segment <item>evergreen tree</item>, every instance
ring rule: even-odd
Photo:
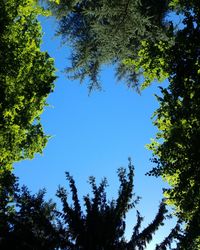
[[[171,33],[170,26],[164,19],[168,9],[168,0],[118,0],[106,1],[102,0],[98,1],[91,0],[83,1],[77,1],[71,0],[69,1],[62,0],[58,1],[48,1],[53,14],[59,19],[59,25],[58,34],[63,37],[63,42],[71,45],[72,49],[71,62],[71,66],[65,70],[70,73],[73,79],[80,79],[81,81],[88,77],[90,80],[89,88],[100,87],[99,76],[99,72],[103,64],[115,64],[117,67],[117,75],[119,79],[124,78],[129,86],[138,86],[138,74],[136,74],[134,67],[127,67],[123,60],[137,58],[141,40],[148,40],[154,43],[160,39],[167,40]]]

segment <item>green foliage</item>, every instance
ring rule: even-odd
[[[131,69],[132,66],[136,72],[144,77],[144,81],[141,86],[141,90],[142,90],[148,86],[154,81],[157,80],[160,82],[164,81],[169,76],[167,68],[168,69],[169,68],[167,55],[169,50],[173,43],[173,39],[172,38],[165,41],[160,41],[157,43],[149,42],[145,40],[141,41],[140,49],[138,52],[138,57],[135,59],[126,59],[123,61],[124,65]]]
[[[0,2],[0,31],[1,35],[0,44],[0,130],[0,172],[6,168],[11,168],[13,162],[28,158],[32,158],[37,151],[41,153],[46,143],[48,138],[44,133],[41,125],[39,121],[40,116],[46,103],[46,99],[48,95],[53,89],[53,82],[55,79],[53,61],[46,52],[40,52],[41,34],[41,26],[37,20],[37,16],[43,13],[42,9],[37,6],[36,1],[32,0],[20,0],[18,1],[10,0]]]
[[[193,246],[191,249],[199,249],[200,227],[200,170],[200,106],[200,80],[199,69],[200,51],[199,47],[200,33],[200,16],[196,14],[199,8],[199,4],[194,7],[195,1],[190,1],[183,9],[185,17],[183,22],[185,26],[183,29],[177,32],[174,46],[170,47],[170,55],[168,58],[168,63],[170,66],[168,70],[169,76],[169,88],[162,89],[162,97],[158,97],[160,105],[159,109],[155,113],[155,119],[154,124],[158,127],[159,131],[156,138],[157,142],[153,142],[150,147],[153,151],[155,158],[152,160],[158,165],[149,173],[157,176],[161,175],[172,187],[164,192],[168,199],[168,203],[175,205],[178,216],[186,222],[186,240],[183,241],[183,249]]]
[[[116,0],[110,1],[78,1],[74,0],[68,1],[64,0],[60,0],[58,4],[50,2],[49,4],[52,11],[59,21],[59,27],[58,34],[63,37],[63,42],[71,45],[72,49],[71,62],[71,66],[66,69],[73,79],[79,79],[82,81],[86,78],[90,79],[89,89],[100,87],[99,74],[102,65],[107,64],[114,64],[117,68],[116,72],[119,79],[124,78],[127,82],[128,86],[134,87],[138,87],[138,72],[136,72],[135,67],[128,67],[123,63],[125,59],[137,60],[141,45],[140,41],[146,41],[152,43],[158,42],[161,39],[167,39],[169,31],[169,25],[163,20],[168,10],[168,1],[154,0],[147,1],[141,0],[126,0],[120,1]]]
[[[47,202],[44,199],[45,190],[39,191],[36,195],[32,195],[25,186],[19,189],[18,180],[10,171],[5,171],[0,177],[0,195],[1,199],[0,208],[0,248],[4,250],[10,249],[17,250],[41,249],[50,250],[60,249],[67,250],[122,250],[145,249],[147,245],[152,239],[154,234],[163,223],[167,211],[164,203],[161,203],[157,214],[152,222],[145,228],[141,230],[141,227],[143,219],[137,210],[137,219],[130,241],[126,240],[124,236],[125,230],[125,221],[126,213],[135,206],[139,198],[133,199],[133,185],[134,169],[130,162],[128,174],[124,168],[118,169],[118,175],[120,183],[117,200],[108,201],[105,190],[107,185],[106,179],[103,179],[101,183],[97,187],[94,176],[89,178],[89,182],[92,188],[92,198],[88,195],[84,196],[84,202],[85,208],[82,212],[74,179],[67,172],[66,175],[71,190],[72,198],[72,206],[67,202],[68,195],[65,189],[61,187],[58,190],[57,195],[61,200],[63,208],[62,212],[56,211],[56,205],[51,200]],[[179,222],[175,227],[161,244],[156,246],[156,250],[162,250],[171,245],[175,239],[179,240],[183,235]]]

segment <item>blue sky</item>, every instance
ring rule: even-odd
[[[119,167],[127,167],[128,163],[128,157],[131,157],[135,168],[135,193],[143,198],[137,207],[145,217],[144,225],[150,223],[157,211],[159,203],[162,198],[162,188],[166,185],[159,179],[145,176],[146,172],[151,169],[153,165],[150,161],[151,153],[145,148],[145,144],[150,143],[150,138],[154,137],[156,130],[150,118],[158,106],[158,104],[154,94],[159,92],[157,83],[143,91],[141,96],[121,82],[116,82],[113,69],[104,67],[101,73],[101,77],[103,85],[103,91],[99,92],[93,92],[89,97],[88,93],[87,84],[80,85],[78,81],[69,81],[61,71],[69,64],[68,58],[69,54],[69,49],[60,46],[60,39],[54,37],[54,32],[56,27],[53,19],[49,18],[42,18],[42,23],[44,35],[42,49],[48,51],[51,57],[55,58],[58,78],[55,84],[55,91],[49,96],[48,100],[49,106],[45,108],[44,112],[41,119],[45,132],[52,136],[47,145],[42,155],[38,155],[32,160],[28,160],[15,164],[15,173],[20,179],[20,184],[26,184],[33,193],[44,187],[47,189],[47,198],[54,198],[56,190],[59,184],[66,186],[64,171],[68,171],[73,175],[76,182],[80,198],[91,191],[87,182],[89,176],[94,175],[98,182],[105,176],[108,180],[109,184],[108,191],[108,197],[112,198],[116,198],[119,183],[116,172]],[[127,237],[128,237],[135,222],[135,213],[133,212],[127,216]],[[162,235],[168,231],[169,224],[157,234],[158,242],[162,237]],[[153,249],[153,242],[148,249]]]

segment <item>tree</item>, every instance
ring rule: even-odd
[[[0,195],[1,199],[0,206],[0,249],[4,250],[11,249],[16,250],[14,249],[27,250],[40,249],[49,250],[58,249],[61,241],[59,235],[62,230],[56,217],[57,215],[55,204],[51,200],[47,202],[44,199],[45,190],[40,190],[36,195],[32,195],[25,186],[19,189],[17,178],[9,171],[5,170],[0,176]]]
[[[168,200],[168,204],[171,204],[175,206],[178,216],[186,222],[186,235],[185,239],[182,243],[182,247],[194,249],[199,249],[200,245],[200,185],[199,181],[200,177],[200,111],[200,50],[199,46],[200,32],[200,9],[198,1],[178,1],[179,10],[184,16],[183,24],[184,28],[176,33],[175,44],[168,51],[167,62],[168,60],[169,88],[161,88],[162,93],[162,97],[158,97],[160,105],[159,109],[155,113],[155,119],[154,123],[159,129],[156,138],[150,146],[154,154],[154,162],[158,165],[149,173],[156,176],[163,176],[166,181],[170,184],[171,188],[165,190],[165,194]]]
[[[130,240],[126,240],[124,236],[125,230],[125,221],[126,213],[137,204],[138,198],[133,199],[133,184],[134,170],[130,162],[128,174],[124,168],[118,169],[118,174],[120,185],[117,200],[107,201],[105,189],[108,183],[104,178],[98,187],[93,176],[89,178],[89,182],[92,187],[93,198],[88,195],[84,196],[85,213],[82,211],[75,183],[73,177],[66,173],[66,176],[70,186],[72,197],[72,206],[68,203],[66,190],[62,187],[58,188],[57,195],[61,200],[63,211],[58,211],[54,202],[44,200],[45,190],[39,191],[36,195],[32,195],[25,186],[19,187],[17,178],[9,171],[5,171],[0,177],[0,195],[1,199],[0,208],[0,246],[1,250],[12,249],[28,250],[37,249],[54,250],[52,249],[75,250],[134,250],[138,249],[143,250],[152,239],[154,234],[163,223],[166,216],[167,210],[165,204],[161,203],[157,214],[152,222],[145,229],[140,230],[143,218],[137,210],[137,220]],[[156,246],[156,250],[164,250],[176,239],[179,241],[183,235],[180,228],[180,223],[175,227],[162,243]]]
[[[58,34],[63,37],[63,43],[68,43],[72,46],[71,66],[65,70],[71,75],[72,79],[79,79],[82,81],[88,77],[90,81],[89,88],[90,90],[95,87],[100,87],[99,74],[102,65],[107,64],[113,64],[117,65],[117,77],[126,79],[128,85],[134,87],[138,87],[138,76],[133,65],[129,68],[124,62],[124,60],[138,58],[138,53],[140,49],[141,45],[140,41],[147,40],[154,43],[160,40],[167,40],[172,35],[169,23],[164,20],[168,10],[168,1],[158,0],[132,0],[94,1],[69,1],[61,0],[59,1],[49,1],[50,8],[59,21],[59,25]]]
[[[37,20],[37,16],[43,13],[41,8],[37,4],[36,0],[9,0],[5,1],[0,1],[0,32],[1,36],[0,41],[0,127],[0,173],[5,169],[11,169],[14,162],[27,158],[33,158],[34,153],[41,152],[46,144],[48,136],[44,134],[40,121],[40,116],[46,103],[46,99],[48,95],[53,89],[53,83],[55,79],[55,70],[53,60],[46,52],[41,52],[40,48],[41,38],[41,26]]]
[[[137,210],[137,221],[132,234],[131,239],[127,241],[124,236],[125,230],[125,220],[126,214],[130,209],[134,207],[138,200],[138,198],[133,201],[133,185],[134,169],[130,162],[129,165],[129,172],[122,168],[118,170],[118,174],[120,185],[117,199],[109,201],[107,199],[105,189],[107,185],[106,179],[103,179],[101,183],[97,187],[94,176],[89,178],[89,182],[92,188],[93,198],[88,195],[84,196],[85,213],[81,209],[80,202],[78,198],[77,189],[73,178],[67,171],[66,176],[71,189],[73,205],[68,203],[66,190],[62,187],[60,187],[57,193],[58,197],[61,199],[63,207],[62,219],[66,225],[66,237],[68,241],[64,249],[73,250],[80,250],[78,249],[87,250],[122,250],[145,249],[147,244],[151,241],[156,230],[162,225],[167,211],[164,202],[160,204],[159,210],[153,221],[144,229],[140,231],[141,224],[143,219]],[[178,223],[166,240],[159,245],[157,245],[157,250],[163,250],[171,245],[172,240],[181,238],[182,234],[180,228],[180,224]]]

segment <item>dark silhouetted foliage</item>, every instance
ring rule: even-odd
[[[63,210],[62,217],[66,225],[66,237],[69,241],[65,249],[74,250],[121,250],[134,250],[138,249],[143,250],[153,238],[154,234],[163,223],[167,211],[164,202],[160,204],[159,210],[155,218],[145,229],[141,230],[142,218],[139,212],[137,210],[137,221],[132,233],[131,240],[125,240],[125,231],[126,225],[125,220],[127,212],[135,206],[139,198],[133,199],[133,185],[134,169],[130,162],[129,167],[129,172],[122,168],[118,170],[118,175],[120,183],[117,200],[108,201],[107,199],[105,189],[107,185],[106,179],[103,179],[101,183],[97,187],[94,176],[89,178],[89,182],[92,188],[93,197],[88,195],[84,196],[84,204],[85,208],[84,213],[81,209],[80,202],[78,198],[77,191],[73,177],[66,173],[66,176],[70,186],[73,204],[69,205],[67,198],[68,198],[67,191],[62,187],[59,188],[57,195],[61,199],[63,206]],[[178,237],[181,232],[178,227],[173,228],[173,232],[168,236],[168,241],[163,242],[161,247],[156,249],[165,249],[164,247],[170,246],[172,241],[173,240]]]
[[[45,250],[58,249],[61,241],[60,236],[61,228],[56,220],[57,213],[55,209],[55,205],[52,201],[44,202],[44,197],[45,191],[43,190],[39,191],[36,195],[32,195],[25,186],[19,189],[16,177],[8,171],[4,171],[4,173],[0,175],[0,250],[16,249],[23,250],[43,249]]]
[[[60,213],[56,208],[55,204],[51,200],[47,202],[44,199],[45,190],[39,191],[36,195],[32,195],[26,187],[19,188],[17,178],[7,170],[0,177],[0,249],[5,250],[9,249],[32,250],[38,250],[42,249],[49,250],[57,249],[70,250],[134,250],[138,249],[143,250],[153,238],[154,234],[164,222],[167,210],[163,202],[161,203],[157,214],[152,222],[145,228],[141,230],[143,218],[137,210],[137,219],[130,240],[125,240],[126,216],[127,212],[136,205],[138,198],[134,199],[133,186],[134,169],[130,162],[128,174],[122,167],[118,171],[118,175],[120,183],[117,200],[107,201],[105,189],[107,185],[106,179],[103,179],[97,187],[94,176],[89,178],[89,182],[92,188],[93,197],[88,195],[84,196],[84,212],[81,208],[80,202],[78,198],[78,194],[74,180],[67,172],[66,175],[71,190],[72,198],[72,206],[68,203],[66,190],[61,187],[57,190],[57,195],[61,200],[63,209]],[[177,225],[166,238],[156,249],[167,249],[175,239],[179,240],[183,235],[180,229],[180,224]]]

